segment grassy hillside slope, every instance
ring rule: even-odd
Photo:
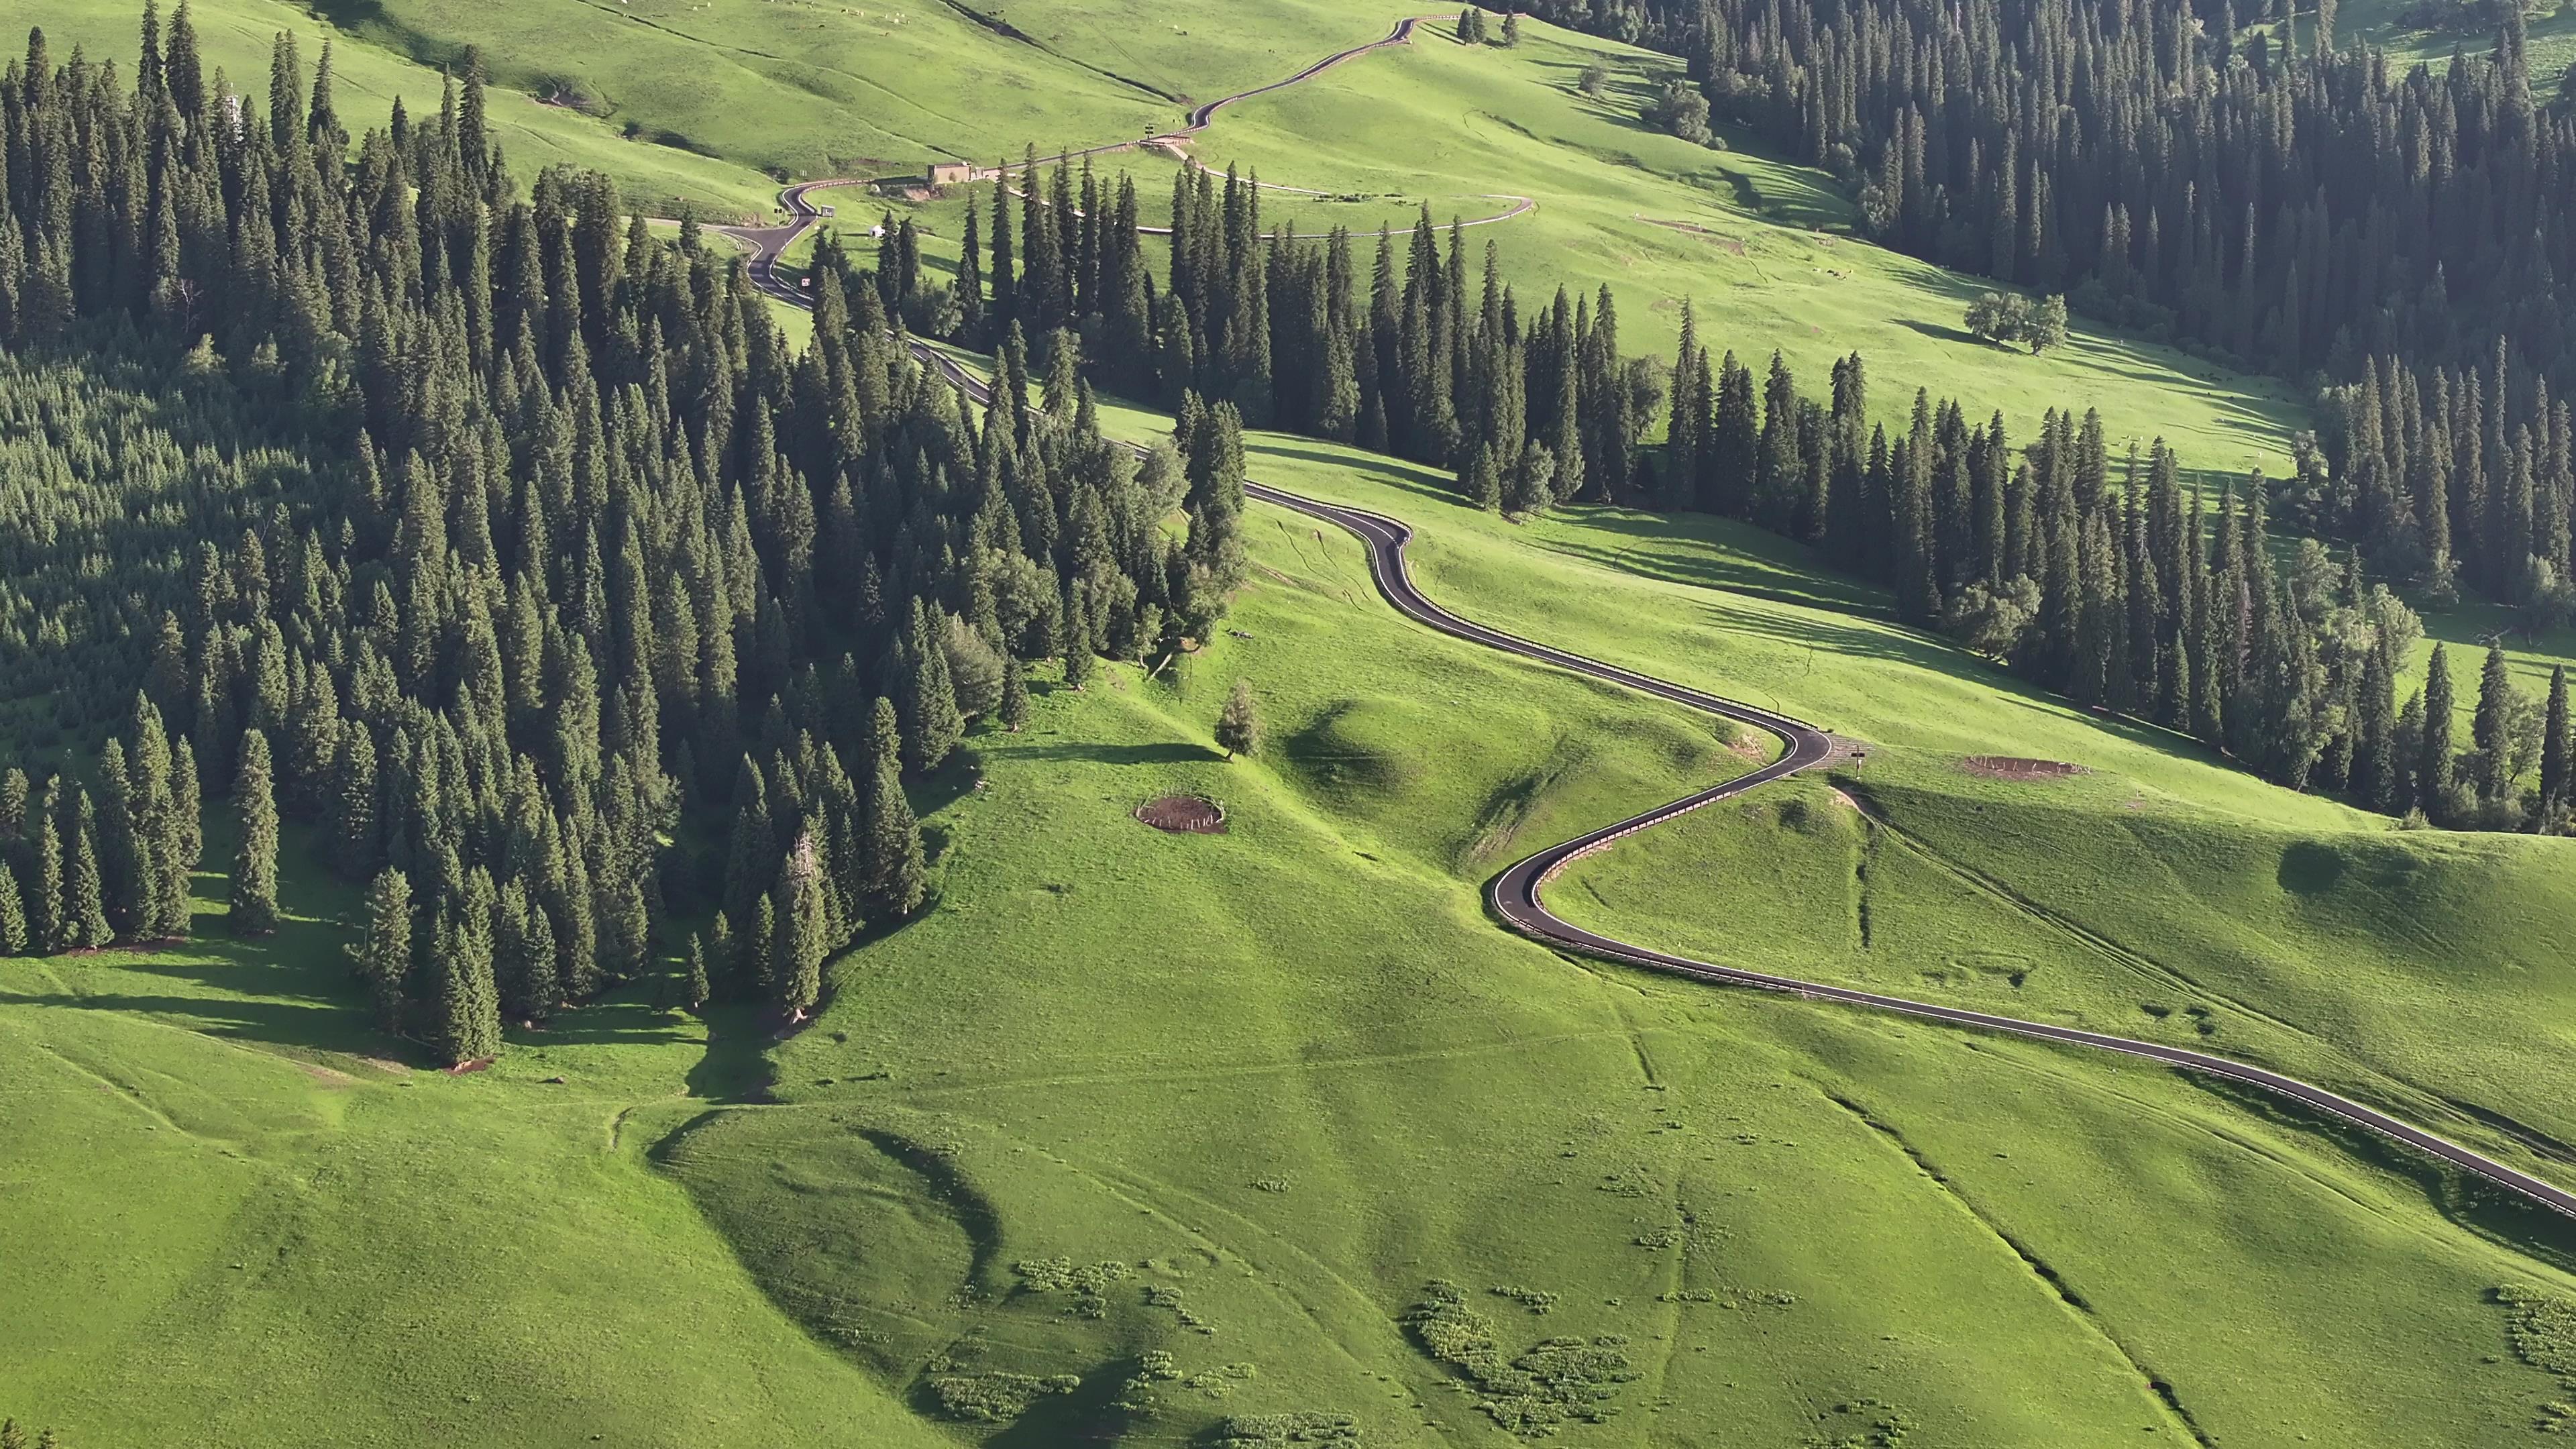
[[[2549,965],[2576,955],[2567,882],[2576,847],[2566,840],[2398,831],[2389,820],[2269,786],[2166,731],[2099,718],[2019,684],[1943,641],[1886,622],[1869,590],[1824,576],[1805,549],[1733,525],[1584,510],[1520,526],[1457,505],[1442,478],[1284,439],[1255,451],[1256,477],[1383,510],[1421,525],[1413,572],[1434,596],[1494,624],[1793,712],[1863,743],[1866,758],[1838,767],[1906,845],[1872,854],[1854,885],[1852,862],[1835,855],[1843,885],[1783,904],[1845,925],[1806,959],[1823,974],[2269,1059],[2376,1094],[2450,1130],[2514,1152],[2511,1118],[2554,1140],[2576,1140],[2560,1046],[2572,985]],[[1583,883],[1607,872],[1672,946],[1758,948],[1761,922],[1698,908],[1687,886],[1720,859],[1772,858],[1731,835],[1722,845],[1614,851],[1583,866],[1556,898],[1569,914],[1612,926]],[[1874,963],[1901,943],[1861,938],[1854,893],[1917,861],[1940,931],[1900,969]],[[2071,763],[2085,773],[2044,783],[2001,782],[1961,768],[1974,755]],[[1673,828],[1679,842],[1726,829],[1722,810]],[[2576,1152],[2550,1145],[2540,1171],[2576,1172]],[[1994,969],[1942,965],[1960,952]]]
[[[740,160],[625,135],[615,119],[600,119],[565,106],[539,104],[537,75],[495,59],[496,84],[518,90],[497,90],[491,99],[491,125],[511,165],[525,181],[547,165],[570,163],[615,175],[635,203],[663,210],[675,197],[691,197],[710,216],[758,216],[774,201],[775,185]],[[332,6],[311,10],[273,0],[200,0],[190,8],[210,82],[219,67],[235,89],[265,93],[274,36],[282,30],[296,35],[307,83],[326,36],[334,40],[335,106],[352,135],[384,125],[397,96],[412,117],[436,118],[443,81],[437,66],[452,62],[454,54],[432,49],[422,52],[428,64],[331,27]],[[32,26],[41,26],[58,61],[79,45],[93,62],[112,62],[130,87],[139,41],[140,4],[119,0],[8,0],[0,5],[0,23],[16,41]]]
[[[331,950],[349,903],[297,855],[292,927],[272,948],[208,939],[181,952],[0,963],[0,1030],[25,1072],[2,1131],[25,1304],[0,1337],[13,1408],[99,1443],[183,1433],[263,1442],[796,1443],[1195,1441],[1226,1413],[1350,1414],[1377,1444],[1504,1445],[1503,1418],[1578,1409],[1567,1444],[1686,1444],[1715,1425],[1752,1443],[1879,1441],[1963,1446],[2292,1441],[2301,1432],[2472,1446],[2519,1431],[2559,1389],[2510,1353],[2497,1284],[2576,1284],[2491,1233],[2518,1231],[2415,1167],[2146,1068],[1569,962],[1492,928],[1476,891],[1513,851],[1749,765],[1708,722],[1423,633],[1384,610],[1351,541],[1257,508],[1254,580],[1219,639],[1167,681],[1114,665],[1087,692],[1043,691],[1029,731],[973,738],[977,758],[922,790],[939,856],[938,910],[834,963],[835,996],[815,1027],[774,1048],[720,1013],[719,1034],[627,999],[584,1010],[468,1078],[391,1068]],[[1796,561],[1582,515],[1526,531],[1487,525],[1270,440],[1255,471],[1420,517],[1427,585],[1499,618],[1513,595],[1477,592],[1488,566],[1578,636],[1596,607],[1654,626],[1676,593],[1757,615],[1847,596]],[[1887,727],[1965,710],[1956,730],[2074,754],[2090,739],[2180,801],[2218,797],[2222,771],[2004,693],[1956,666],[1883,697]],[[1449,1282],[1503,1353],[1557,1373],[1554,1398],[1477,1388],[1404,1318]],[[1660,669],[1768,675],[1786,649],[1691,618],[1637,631]],[[1775,929],[1772,852],[1705,866],[1690,899],[1758,934]],[[1272,746],[1229,765],[1203,742],[1236,676],[1258,690]],[[1227,835],[1162,836],[1127,812],[1174,790],[1223,800]],[[2339,812],[2248,784],[2244,811],[2289,829]],[[1651,577],[1704,570],[1766,594],[1725,597]]]

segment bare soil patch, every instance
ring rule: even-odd
[[[1169,833],[1221,834],[1227,832],[1225,812],[1217,803],[1204,797],[1192,795],[1167,795],[1141,805],[1133,813],[1140,822]]]
[[[1962,758],[1959,765],[1969,773],[2000,780],[2023,782],[2059,779],[2089,773],[2086,767],[2070,763],[2018,757],[1974,756]]]

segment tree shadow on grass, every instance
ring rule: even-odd
[[[1102,743],[1067,741],[1062,743],[1026,745],[1014,752],[1024,759],[1061,760],[1124,766],[1222,762],[1225,756],[1209,746],[1171,741],[1147,743]]]
[[[1892,599],[1884,589],[1833,572],[1809,550],[1793,542],[1743,525],[1696,515],[1655,515],[1626,509],[1583,506],[1560,510],[1550,517],[1560,527],[1556,534],[1532,539],[1537,547],[1647,578],[1884,620],[1893,617]],[[1687,553],[1661,546],[1676,543],[1705,543],[1708,553]],[[1702,532],[1715,532],[1728,536],[1707,539]]]
[[[1947,343],[1970,344],[1984,349],[1997,350],[1989,343],[1963,328],[1908,318],[1897,319],[1900,326],[1936,341]]]
[[[173,995],[127,992],[25,993],[6,998],[18,1004],[139,1015],[183,1022],[190,1029],[214,1037],[350,1055],[388,1055],[389,1040],[370,1029],[364,1014],[340,1005],[306,1005],[270,999]],[[66,975],[78,967],[56,960],[55,971]]]

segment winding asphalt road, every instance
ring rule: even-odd
[[[1405,554],[1411,526],[1384,515],[1316,500],[1247,479],[1247,497],[1332,524],[1356,536],[1367,549],[1372,578],[1386,601],[1407,618],[1452,637],[1614,684],[1760,730],[1776,738],[1783,748],[1776,760],[1742,776],[1542,850],[1506,868],[1487,893],[1497,915],[1510,927],[1551,946],[1714,984],[1750,987],[1968,1028],[2123,1054],[2251,1086],[2380,1134],[2561,1215],[2576,1219],[2576,1194],[2346,1096],[2277,1072],[2204,1052],[1700,961],[1608,938],[1568,922],[1546,909],[1541,892],[1566,865],[1632,835],[1818,765],[1829,757],[1833,745],[1825,731],[1791,716],[1688,687],[1510,634],[1456,615],[1425,597],[1409,578]],[[774,276],[775,258],[822,213],[807,197],[813,191],[854,183],[838,179],[791,186],[781,196],[793,220],[782,228],[732,230],[755,248],[750,267],[754,282],[765,292],[800,307],[811,306],[804,294]],[[1190,114],[1193,131],[1230,101],[1305,80],[1358,55],[1407,39],[1417,21],[1408,18],[1386,39],[1338,53],[1281,82],[1203,105]],[[915,358],[987,407],[993,399],[988,383],[945,353],[908,334],[902,339]]]

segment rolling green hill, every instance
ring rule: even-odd
[[[491,1069],[452,1076],[372,1029],[343,957],[358,906],[308,839],[289,839],[285,931],[257,945],[221,933],[222,874],[198,875],[198,939],[162,950],[0,960],[0,1202],[11,1224],[0,1315],[0,1413],[61,1427],[71,1444],[1206,1445],[1510,1445],[2014,1445],[2390,1443],[2486,1447],[2567,1422],[2576,1233],[2372,1140],[2160,1068],[1573,961],[1496,929],[1479,892],[1527,849],[1752,767],[1766,746],[1702,718],[1418,630],[1385,609],[1350,538],[1256,508],[1249,583],[1215,638],[1157,674],[1110,662],[1079,692],[1042,673],[1033,719],[918,782],[936,908],[840,955],[819,1017],[787,1036],[746,1007],[684,1015],[635,986],[512,1037]],[[1887,619],[1886,599],[1777,538],[1711,520],[1585,508],[1522,524],[1461,508],[1446,477],[1344,448],[1258,435],[1253,477],[1408,519],[1424,588],[1474,618],[1817,719],[1857,745],[1835,770],[1708,811],[1581,863],[1551,900],[1596,928],[1723,959],[2226,1051],[2308,1075],[2574,1183],[2566,1072],[2569,841],[2420,833],[2270,786],[2160,730],[2091,716]],[[1813,390],[1831,356],[1860,347],[1891,416],[1921,383],[1982,408],[2101,407],[2116,438],[2161,433],[2208,473],[2278,466],[2298,414],[2285,391],[2101,334],[2035,359],[1957,335],[1970,283],[1852,240],[1836,193],[1801,169],[1644,133],[1633,104],[1672,62],[1532,26],[1520,50],[1464,50],[1436,36],[1227,113],[1196,151],[1365,200],[1282,204],[1298,226],[1536,197],[1536,214],[1486,230],[1526,297],[1560,279],[1617,295],[1630,348],[1667,346],[1686,297],[1717,341],[1788,354]],[[515,87],[499,119],[514,165],[595,164],[646,196],[756,213],[767,179],[1122,135],[1381,31],[1399,11],[1334,0],[1220,12],[1056,3],[914,11],[803,3],[392,0],[329,10],[351,119],[435,103],[438,63],[472,40]],[[206,46],[236,77],[264,74],[268,31],[319,23],[263,0],[208,0]],[[40,8],[57,47],[126,54],[129,17],[84,3]],[[1236,680],[1258,698],[1266,747],[1230,762],[1207,742]],[[1175,793],[1222,803],[1223,834],[1158,834],[1133,812]],[[1970,757],[2068,765],[2062,778],[1995,778]],[[1127,156],[1156,209],[1174,163]],[[955,197],[901,204],[945,240]],[[1600,103],[1575,84],[1594,54],[1614,72]],[[2434,632],[2473,639],[2490,616],[2463,609]],[[1131,439],[1169,420],[1105,407]]]
[[[22,1279],[48,1285],[0,1344],[18,1406],[91,1442],[186,1429],[270,1443],[413,1443],[425,1432],[516,1442],[1047,1443],[1122,1426],[1132,1442],[1191,1441],[1229,1414],[1351,1415],[1374,1444],[1504,1444],[1503,1418],[1585,1408],[1565,1443],[1676,1443],[1712,1423],[1753,1441],[1967,1445],[2295,1441],[2299,1433],[2471,1446],[2519,1432],[2560,1389],[2512,1354],[2498,1285],[2556,1285],[2557,1238],[2415,1163],[2159,1070],[1565,961],[1490,926],[1478,882],[1522,848],[1747,764],[1705,721],[1417,631],[1384,610],[1350,541],[1264,510],[1250,536],[1257,574],[1221,638],[1166,680],[1113,666],[1086,692],[1047,691],[1027,732],[974,737],[975,761],[927,783],[940,908],[834,963],[835,997],[813,1028],[774,1046],[725,1013],[705,1029],[628,997],[573,1013],[469,1077],[403,1070],[331,954],[346,898],[293,894],[279,944],[0,964],[0,1021],[27,1073],[0,1160],[87,1165],[18,1184]],[[1521,530],[1450,506],[1400,471],[1280,438],[1259,443],[1254,474],[1413,517],[1425,585],[1459,607],[1793,707],[1873,740],[1865,791],[1925,847],[1879,844],[1821,784],[1759,795],[1588,863],[1557,895],[1641,935],[1848,966],[1848,852],[1873,848],[1869,981],[2079,1015],[2151,998],[2182,1037],[2332,1067],[2391,1032],[2393,1059],[2350,1067],[2361,1087],[2401,1091],[2414,1062],[2483,1020],[2548,1010],[2505,968],[2474,1012],[2427,1001],[2341,1031],[2322,1002],[2362,1003],[2339,955],[2372,926],[2362,893],[2313,886],[2257,921],[2277,956],[2193,958],[2215,986],[2306,1021],[2295,1036],[2166,985],[2150,993],[1937,866],[1944,830],[2066,819],[2005,856],[2029,890],[2138,866],[2105,846],[2153,849],[2176,898],[2249,899],[2242,856],[2203,861],[2199,844],[2355,837],[2358,817],[2004,687],[1961,656],[1841,611],[1870,599],[1757,537],[1585,512]],[[1434,1357],[1460,1340],[1405,1323],[1440,1282],[1461,1290],[1443,1322],[1550,1371],[1554,1397]],[[2085,761],[2099,772],[2061,786],[1981,784],[1956,769],[1966,750]],[[1234,678],[1254,683],[1271,747],[1228,765],[1203,743]],[[1222,800],[1226,835],[1161,836],[1128,812],[1173,791]],[[2457,1085],[2500,1111],[2549,1086],[2524,1052]],[[2372,987],[2422,964],[2384,941]]]

